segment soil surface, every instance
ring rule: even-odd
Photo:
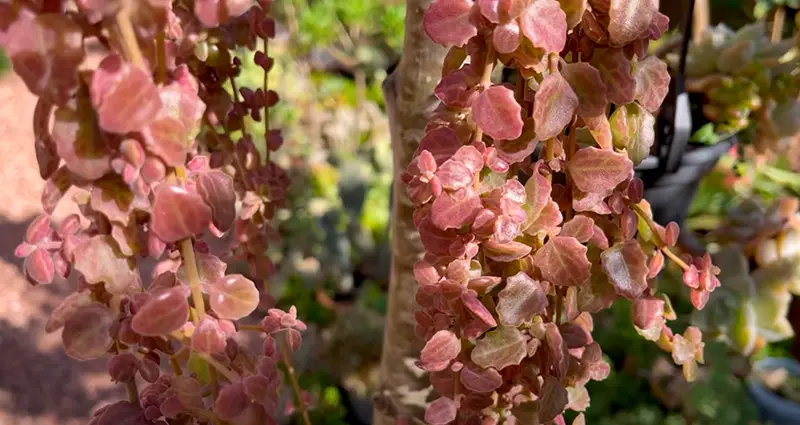
[[[38,173],[33,144],[32,120],[35,98],[13,72],[5,72],[0,77],[0,219],[0,389],[0,425],[83,425],[88,422],[92,412],[101,405],[124,396],[124,391],[110,382],[106,370],[107,358],[89,362],[79,362],[66,357],[61,346],[60,331],[50,334],[44,333],[44,325],[50,312],[74,288],[74,282],[58,281],[50,285],[32,287],[26,280],[21,269],[22,261],[14,256],[14,248],[21,241],[29,222],[41,213],[40,196],[43,183]],[[66,203],[55,212],[56,220],[71,212],[74,207]]]

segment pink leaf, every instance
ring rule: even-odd
[[[484,90],[477,98],[472,106],[473,119],[484,132],[495,140],[512,140],[518,138],[522,134],[523,122],[521,116],[521,106],[516,102],[513,91],[503,86],[496,85]]]
[[[55,267],[52,256],[49,252],[42,248],[38,248],[25,258],[24,264],[26,276],[36,284],[48,284],[53,281],[55,274]]]
[[[252,0],[196,0],[194,3],[194,12],[200,22],[207,27],[216,27],[226,22],[231,19],[242,15],[253,6]]]
[[[535,0],[533,4],[526,9],[520,19],[522,31],[525,37],[529,39],[534,47],[541,49],[548,53],[557,53],[562,51],[566,43],[567,29],[567,17],[557,0]]]
[[[647,276],[648,272],[647,261],[647,257],[642,250],[638,241],[634,240],[627,241],[618,243],[606,250],[601,255],[602,267],[605,272],[614,286],[618,294],[632,300],[638,298],[647,288]]]
[[[607,88],[601,77],[600,72],[590,64],[585,62],[567,64],[561,69],[561,73],[575,92],[579,101],[579,103],[575,112],[582,117],[591,117],[605,114],[605,109],[608,102],[606,95]]]
[[[109,236],[97,235],[82,242],[75,250],[75,269],[82,274],[88,284],[104,284],[106,291],[116,295],[130,294],[141,290],[141,280],[138,272],[127,258],[114,249],[116,242]]]
[[[197,192],[188,190],[184,187],[173,185],[166,185],[161,187],[156,191],[151,220],[152,231],[165,242],[175,242],[199,233],[203,232],[212,221],[212,210]]]
[[[492,35],[493,37],[492,41],[496,51],[502,54],[509,54],[516,50],[520,45],[521,37],[519,24],[515,21],[511,21],[507,23],[496,27],[495,28]]]
[[[645,109],[654,114],[660,107],[666,96],[669,89],[670,77],[666,63],[654,56],[648,56],[636,64],[635,78],[636,84],[635,98]]]
[[[529,254],[532,248],[525,243],[513,241],[505,243],[500,243],[493,239],[489,239],[483,245],[487,257],[495,261],[502,262],[510,262],[521,258]]]
[[[158,336],[167,335],[182,328],[189,318],[189,307],[184,289],[180,287],[176,287],[170,289],[162,290],[149,299],[136,313],[133,318],[131,325],[134,331],[139,334],[145,336]]]
[[[618,105],[625,105],[632,102],[635,97],[636,85],[636,81],[632,73],[630,61],[625,55],[622,49],[610,49],[596,52],[592,57],[591,64],[597,68],[607,88],[607,96],[609,101]]]
[[[515,327],[500,327],[487,333],[482,339],[478,340],[476,345],[471,354],[472,361],[484,368],[494,367],[495,369],[500,370],[508,366],[519,365],[527,354],[526,349],[526,340],[522,333]]]
[[[444,192],[434,200],[432,207],[431,219],[434,225],[443,230],[454,228],[459,228],[472,222],[482,207],[481,201],[479,196],[472,187],[467,187],[451,194]]]
[[[576,239],[572,237],[557,236],[550,239],[534,256],[535,263],[546,280],[556,285],[563,286],[578,286],[583,284],[590,276],[591,263],[587,260],[587,248]]]
[[[98,179],[111,170],[110,162],[111,152],[108,147],[106,137],[99,129],[88,105],[82,105],[83,107],[76,110],[61,108],[54,113],[54,122],[52,132],[52,136],[56,144],[58,155],[63,159],[67,169],[78,176],[88,180]],[[79,98],[79,105],[81,105],[84,98]],[[68,176],[59,177],[68,180]]]
[[[236,195],[234,188],[233,178],[227,174],[219,170],[209,170],[209,171],[192,174],[192,178],[196,184],[197,191],[211,209],[212,221],[215,227],[220,231],[224,232],[230,229],[236,217],[236,211],[235,207]]]
[[[140,130],[152,121],[163,105],[157,88],[146,71],[122,60],[119,55],[109,55],[100,62],[97,69],[92,76],[91,87],[91,98],[97,112],[100,127],[109,132],[122,134]]]
[[[456,419],[458,404],[450,398],[444,397],[440,397],[432,402],[426,409],[425,414],[425,421],[431,425],[444,425],[448,424]]]
[[[464,292],[461,296],[462,304],[463,302],[465,308],[474,316],[480,320],[489,328],[497,326],[497,323],[491,313],[486,307],[474,294],[475,293]]]
[[[532,319],[534,315],[540,314],[544,313],[548,303],[547,297],[539,282],[535,281],[523,272],[518,272],[517,274],[506,279],[506,286],[498,295],[499,300],[497,306],[497,311],[499,315],[501,324],[505,326],[518,326]]]
[[[584,215],[578,215],[563,225],[560,236],[570,236],[576,238],[579,242],[584,243],[589,242],[594,235],[594,220]]]
[[[655,15],[658,11],[658,0],[610,0],[608,32],[609,32],[609,44],[616,47],[621,47],[643,36],[649,36],[649,31],[650,25]]]
[[[633,164],[625,155],[608,150],[603,150],[592,147],[588,147],[578,150],[569,163],[569,172],[577,188],[584,192],[605,192],[613,190],[616,186],[631,176],[633,169]]]
[[[457,134],[452,128],[446,127],[440,127],[435,129],[428,131],[420,141],[418,148],[415,152],[414,157],[418,156],[421,152],[427,150],[432,155],[436,162],[437,166],[439,166],[449,159],[462,147],[462,143]]]
[[[259,292],[252,281],[239,274],[232,274],[218,279],[209,289],[210,306],[219,317],[224,319],[237,320],[247,316],[255,310],[258,305],[259,299]]]
[[[482,15],[486,17],[491,23],[502,24],[507,23],[519,17],[528,6],[532,0],[478,0],[478,5]]]
[[[489,393],[495,390],[501,386],[503,382],[503,378],[497,370],[490,368],[485,369],[481,368],[472,367],[468,365],[462,369],[460,374],[461,382],[466,388],[475,393]]]
[[[461,343],[454,333],[448,330],[440,330],[433,335],[426,343],[420,354],[420,367],[430,372],[440,371],[446,369],[449,365],[451,361],[457,357],[461,350]]]
[[[191,345],[192,350],[200,352],[212,354],[224,352],[226,345],[226,336],[220,327],[218,320],[208,314],[202,318],[192,334]]]
[[[579,102],[577,96],[567,81],[558,73],[553,73],[545,78],[535,96],[533,116],[535,123],[537,137],[541,140],[546,140],[558,136],[571,121]]]
[[[447,46],[463,46],[471,38],[477,34],[477,29],[474,24],[470,21],[470,11],[473,5],[473,1],[469,0],[435,0],[424,13],[423,22],[423,27],[426,33],[434,42]]]
[[[584,121],[587,126],[587,128],[600,148],[607,150],[613,150],[613,139],[610,124],[605,112],[599,115],[591,117],[583,117]]]

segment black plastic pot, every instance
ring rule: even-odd
[[[645,183],[645,198],[651,205],[654,220],[660,224],[665,225],[672,221],[682,223],[686,216],[702,179],[715,165],[721,156],[737,143],[735,135],[714,145],[697,147],[690,145],[690,149],[684,153],[677,169],[670,173],[664,173],[656,168],[648,168],[651,164],[644,162],[636,169],[637,174]]]

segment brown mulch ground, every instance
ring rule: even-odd
[[[41,211],[39,199],[43,184],[38,173],[33,146],[33,134],[31,124],[35,100],[20,79],[9,71],[0,76],[0,283],[0,425],[85,425],[92,412],[104,402],[121,396],[125,393],[109,381],[106,371],[106,359],[83,363],[72,360],[64,354],[60,344],[60,333],[46,334],[43,329],[49,313],[71,289],[71,283],[64,281],[45,286],[33,287],[27,283],[21,271],[22,262],[13,255],[15,246],[22,240],[28,223]],[[62,216],[69,211],[70,205],[56,212],[56,216]]]

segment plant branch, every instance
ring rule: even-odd
[[[488,44],[486,58],[480,84],[480,85],[484,91],[491,85],[491,75],[496,61],[492,42]],[[478,142],[482,140],[483,136],[483,130],[478,126],[477,126],[472,138],[472,142]]]
[[[128,397],[129,401],[134,404],[139,404],[139,395],[137,385],[135,379],[131,379],[125,383],[126,390]]]
[[[281,355],[296,398],[298,411],[300,411],[305,425],[311,425],[311,422],[309,418],[307,409],[302,396],[302,390],[297,379],[294,368],[291,361],[291,356],[289,352],[287,338],[284,334],[283,343],[280,344]]]
[[[782,38],[783,29],[785,24],[785,20],[786,14],[785,6],[779,5],[775,11],[774,16],[771,34],[770,40],[773,44],[779,42]]]
[[[239,380],[240,376],[235,372],[215,359],[211,356],[206,353],[196,352],[197,355],[203,359],[223,376],[231,382],[235,382]]]
[[[661,238],[657,224],[653,221],[645,211],[637,204],[632,204],[631,207],[646,223],[650,229],[653,235],[653,239],[658,248],[661,249],[664,254],[684,270],[688,270],[691,267],[687,264],[674,253],[670,249]]]
[[[136,66],[142,69],[146,69],[144,58],[137,41],[133,27],[130,19],[130,15],[132,7],[132,0],[124,0],[122,8],[117,14],[115,18],[117,27],[120,34],[126,55],[131,62]]]

